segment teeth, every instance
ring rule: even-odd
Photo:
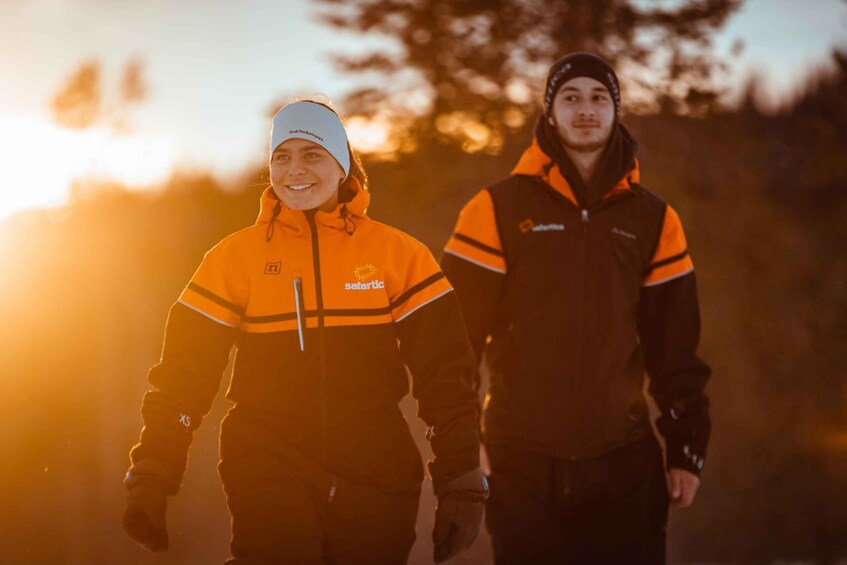
[[[292,185],[288,185],[289,189],[297,191],[305,189],[310,187],[314,185],[314,183],[310,183],[312,184]]]

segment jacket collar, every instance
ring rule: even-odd
[[[368,220],[366,213],[370,202],[370,193],[364,190],[358,180],[354,178],[350,186],[353,191],[353,196],[347,202],[339,203],[334,210],[330,212],[316,211],[314,217],[317,224],[338,231],[351,233],[351,227],[361,220]],[[270,185],[263,192],[260,201],[260,210],[255,225],[272,224],[281,225],[284,230],[296,234],[306,233],[309,229],[305,211],[290,209],[281,202]],[[274,233],[269,225],[269,234]]]
[[[532,143],[524,152],[512,171],[512,175],[523,175],[537,177],[572,202],[575,206],[580,207],[571,187],[552,158],[542,151],[537,140],[533,139]],[[633,191],[632,185],[639,182],[639,162],[635,158],[633,168],[608,192],[602,198],[607,199],[617,193]]]

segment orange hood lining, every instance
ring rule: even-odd
[[[537,140],[533,139],[532,143],[524,152],[512,171],[512,175],[523,175],[540,177],[544,182],[552,187],[578,206],[576,198],[571,187],[560,171],[558,165],[554,163],[552,158],[542,151]],[[635,159],[633,168],[620,180],[616,186],[602,198],[606,198],[616,192],[632,190],[632,184],[638,184],[640,176],[638,159]]]

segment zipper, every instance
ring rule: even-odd
[[[582,266],[580,270],[579,293],[578,329],[579,334],[577,346],[578,357],[573,378],[573,394],[571,398],[573,403],[574,430],[579,425],[579,415],[577,414],[580,404],[577,400],[579,392],[579,380],[582,374],[585,344],[585,334],[586,314],[585,310],[586,298],[586,285],[588,266],[588,255],[587,244],[589,221],[589,210],[584,208],[580,210],[581,228],[581,260]],[[575,459],[575,454],[571,453],[571,460]]]
[[[576,411],[579,409],[580,404],[576,401],[579,388],[579,378],[582,373],[582,366],[584,362],[586,311],[586,284],[588,268],[588,254],[587,243],[590,215],[588,207],[582,208],[546,183],[540,177],[534,177],[536,181],[552,193],[568,206],[579,213],[581,230],[581,263],[579,287],[579,296],[580,304],[578,314],[578,357],[574,372],[572,389],[573,393],[572,400],[574,408],[572,412],[575,426],[578,422]],[[618,194],[614,194],[607,198],[603,198],[593,206],[593,212],[599,212],[616,202],[636,195],[632,190]],[[575,461],[576,457],[573,450],[568,460]]]
[[[317,326],[319,346],[321,412],[322,432],[322,453],[324,466],[328,463],[327,450],[328,421],[327,414],[327,385],[326,350],[324,324],[324,313],[320,265],[320,254],[317,227],[315,219],[315,211],[305,211],[305,215],[309,226],[312,240],[312,253],[315,282],[316,305],[317,311]]]
[[[293,285],[294,289],[297,324],[300,352],[304,351],[304,329],[303,316],[304,310],[303,305],[302,276],[295,276],[293,279]]]

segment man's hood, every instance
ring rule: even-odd
[[[512,171],[512,174],[538,177],[566,197],[577,207],[585,207],[580,202],[557,161],[541,148],[537,136],[525,151]],[[632,191],[632,185],[637,184],[640,178],[638,161],[632,154],[630,168],[622,173],[617,182],[603,194],[602,198],[606,199],[617,193]],[[634,139],[624,126],[618,125],[627,142],[631,140],[634,144]]]

